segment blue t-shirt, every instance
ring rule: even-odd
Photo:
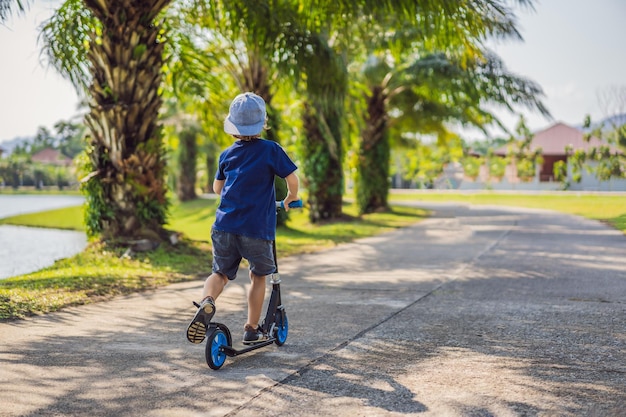
[[[281,146],[272,141],[260,139],[250,141],[238,140],[221,154],[215,178],[225,181],[221,194],[221,200],[216,212],[216,219],[213,227],[217,230],[265,240],[275,240],[276,214],[274,180],[275,175],[284,178],[295,171],[297,167],[288,156]]]

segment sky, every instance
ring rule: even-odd
[[[557,121],[580,126],[588,113],[595,121],[610,115],[603,111],[598,95],[612,88],[626,86],[626,16],[626,0],[540,0],[535,2],[534,11],[524,8],[514,8],[518,21],[518,28],[524,38],[523,42],[507,42],[489,45],[504,61],[509,71],[539,83],[545,94],[544,101],[554,120],[547,119],[537,113],[522,111],[532,131],[542,130]],[[78,96],[71,83],[41,64],[37,29],[51,14],[54,7],[59,4],[59,0],[34,1],[25,15],[13,16],[0,29],[0,143],[18,136],[33,136],[41,125],[51,129],[57,121],[73,119],[78,113]],[[509,129],[514,129],[520,116],[498,111],[497,114]],[[468,139],[481,139],[481,132],[463,131]]]

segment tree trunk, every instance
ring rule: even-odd
[[[333,123],[328,123],[323,114],[306,102],[303,117],[303,124],[305,135],[302,142],[303,162],[305,175],[304,184],[310,194],[308,204],[311,222],[317,222],[323,220],[336,219],[342,217],[343,175],[341,160],[341,154],[340,135],[338,139],[339,121],[336,117],[328,119]]]
[[[164,40],[159,37],[161,27],[153,21],[170,0],[116,0],[106,1],[84,0],[87,6],[101,24],[101,33],[94,33],[88,55],[94,80],[90,88],[90,112],[85,118],[91,134],[91,145],[88,151],[92,172],[84,184],[88,202],[87,225],[89,234],[100,235],[105,240],[125,240],[140,238],[164,238],[163,227],[166,221],[168,202],[166,196],[164,148],[161,137],[161,128],[157,122],[162,101],[158,91],[161,82]]]
[[[303,126],[305,133],[302,143],[304,171],[306,175],[305,182],[309,195],[310,221],[315,222],[323,220],[342,218],[342,202],[344,187],[342,152],[343,148],[341,128],[344,114],[344,102],[347,91],[348,72],[344,58],[329,45],[327,37],[315,35],[309,39],[312,50],[312,59],[306,69],[306,85],[308,101],[305,105],[303,113]]]
[[[206,192],[210,193],[214,193],[213,186],[213,182],[215,178],[215,173],[217,169],[217,160],[215,152],[211,150],[206,153],[205,164],[207,171],[207,177]]]
[[[178,156],[179,174],[177,184],[177,195],[180,201],[188,201],[196,199],[197,195],[195,190],[196,184],[196,173],[198,146],[196,136],[196,130],[192,127],[186,127],[179,133],[179,152]]]
[[[389,172],[390,146],[388,136],[387,116],[385,105],[386,98],[382,87],[377,86],[372,89],[368,102],[366,121],[366,125],[362,133],[362,138],[360,146],[356,182],[356,198],[360,214],[369,213],[388,210]]]

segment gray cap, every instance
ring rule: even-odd
[[[234,99],[230,106],[229,113],[224,122],[224,131],[229,134],[243,136],[253,136],[258,135],[262,131],[266,121],[266,109],[264,100],[259,96],[251,92],[247,92],[239,95]]]

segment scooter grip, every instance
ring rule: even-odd
[[[303,202],[300,198],[300,200],[293,201],[288,204],[289,208],[302,208],[303,206]],[[279,201],[281,202],[276,202],[277,207],[284,209],[284,201]]]

